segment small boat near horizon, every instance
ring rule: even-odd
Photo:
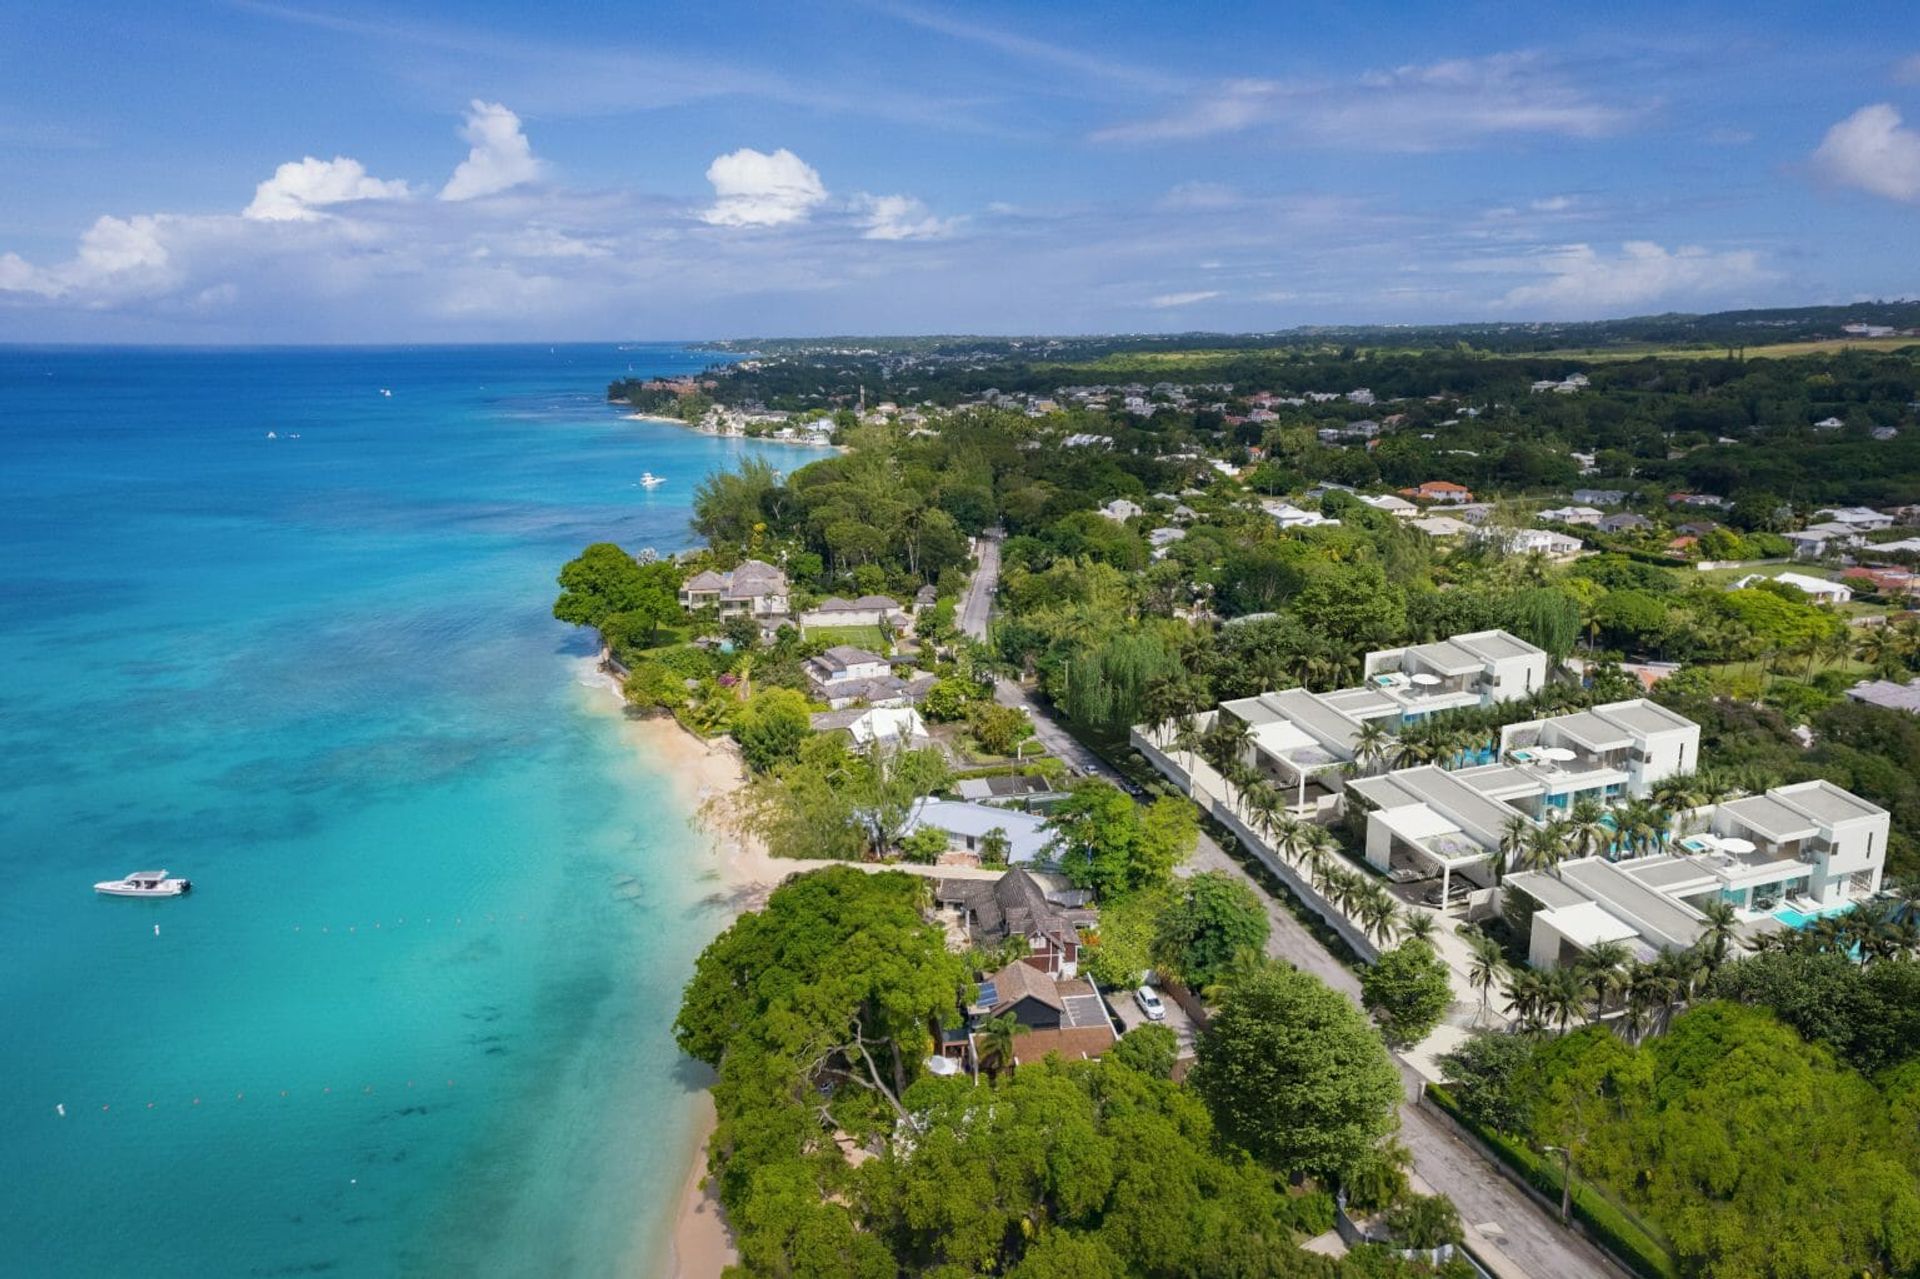
[[[663,477],[654,475],[651,471],[643,472],[638,482],[641,487],[649,489],[663,485],[667,480]]]
[[[169,878],[166,870],[134,872],[119,880],[102,881],[93,886],[97,894],[136,897],[168,897],[182,895],[191,889],[191,882],[184,878]]]

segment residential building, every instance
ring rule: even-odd
[[[1623,795],[1643,797],[1666,778],[1696,771],[1701,730],[1696,723],[1648,699],[1635,699],[1596,706],[1569,714],[1507,725],[1500,733],[1499,756],[1503,766],[1515,770],[1533,783],[1517,806],[1535,818],[1554,810],[1568,810],[1577,799],[1590,797],[1609,802]]]
[[[1890,819],[1886,811],[1823,780],[1814,780],[1719,804],[1711,813],[1706,830],[1679,837],[1674,852],[1616,861],[1611,854],[1564,862],[1553,869],[1508,875],[1502,894],[1523,893],[1531,905],[1529,960],[1537,968],[1565,965],[1600,942],[1625,942],[1638,959],[1652,959],[1662,950],[1690,946],[1705,931],[1704,905],[1719,900],[1734,906],[1741,936],[1806,925],[1819,917],[1845,912],[1880,890]]]
[[[848,645],[837,645],[803,662],[803,668],[813,692],[820,700],[828,700],[840,689],[858,682],[891,675],[891,664],[887,658],[864,649]]]
[[[715,605],[723,617],[745,615],[760,618],[783,616],[789,612],[789,583],[783,571],[760,560],[750,559],[724,573],[706,569],[682,583],[679,593],[681,606],[691,611]]]
[[[1541,553],[1555,559],[1577,555],[1585,544],[1577,537],[1546,529],[1524,528],[1501,532],[1496,536],[1509,554]]]
[[[1850,602],[1853,594],[1852,588],[1841,583],[1792,572],[1785,572],[1772,577],[1760,573],[1746,575],[1733,583],[1730,589],[1743,589],[1758,583],[1772,581],[1793,587],[1806,594],[1818,603],[1839,605]]]
[[[1599,507],[1613,507],[1623,505],[1627,497],[1627,492],[1622,490],[1608,490],[1584,488],[1574,490],[1572,496],[1573,502]]]
[[[1702,508],[1722,509],[1731,505],[1728,499],[1716,495],[1681,492],[1670,494],[1667,501],[1671,504]]]
[[[1360,496],[1358,500],[1371,507],[1403,519],[1412,519],[1419,515],[1420,509],[1416,504],[1398,496],[1387,494],[1381,495]]]
[[[1474,526],[1449,516],[1431,516],[1410,520],[1410,526],[1437,538],[1456,537],[1474,531]]]
[[[1595,507],[1586,505],[1569,505],[1540,511],[1539,518],[1545,521],[1573,525],[1598,526],[1604,517],[1604,513]]]
[[[1448,640],[1369,653],[1363,662],[1366,689],[1385,693],[1401,706],[1403,718],[1418,718],[1435,711],[1512,700],[1528,696],[1545,685],[1549,662],[1545,651],[1500,629],[1457,635]]]
[[[1029,952],[1020,962],[1052,976],[1072,977],[1077,973],[1082,934],[1096,926],[1099,917],[1088,891],[1073,888],[1063,877],[1040,875],[1018,866],[996,879],[942,879],[935,882],[935,906],[956,912],[960,926],[971,943],[986,949],[1009,939],[1025,939]]]
[[[988,833],[998,830],[1008,841],[1007,864],[1024,865],[1044,860],[1051,835],[1045,828],[1045,819],[1026,812],[962,800],[948,800],[924,797],[916,801],[901,832],[905,836],[925,827],[933,827],[947,834],[949,853],[959,860],[977,863]]]
[[[1138,504],[1125,498],[1116,498],[1100,509],[1099,513],[1110,520],[1122,523],[1143,513],[1143,508]]]
[[[1914,679],[1904,684],[1882,679],[1858,682],[1847,691],[1847,696],[1852,700],[1885,708],[1920,713],[1920,679]]]
[[[1845,426],[1844,420],[1836,416],[1830,416],[1812,424],[1815,431],[1835,431],[1841,429]]]
[[[968,1048],[976,1063],[979,1056],[978,1030],[987,1020],[1010,1014],[1026,1031],[1012,1038],[1013,1066],[1044,1060],[1051,1053],[1067,1061],[1099,1058],[1118,1038],[1097,986],[1089,978],[1055,977],[1022,962],[1014,962],[978,983],[975,1001],[967,1007]]]
[[[932,738],[918,712],[911,707],[852,707],[815,713],[810,716],[810,726],[818,733],[845,731],[857,747],[863,749],[876,745],[886,748],[921,749],[932,745]]]
[[[873,627],[891,629],[904,619],[904,611],[898,601],[883,595],[867,595],[851,600],[839,597],[829,597],[800,615],[801,628]]]
[[[1423,501],[1452,504],[1472,502],[1473,498],[1471,490],[1462,485],[1442,480],[1434,480],[1422,483],[1414,488],[1401,490],[1401,495]]]
[[[1611,533],[1634,532],[1654,527],[1654,522],[1646,517],[1635,513],[1625,512],[1605,516],[1599,520],[1596,526],[1600,531]]]
[[[1825,516],[1826,522],[1837,524],[1863,532],[1883,530],[1892,527],[1895,521],[1892,515],[1864,507],[1847,507],[1819,511],[1818,514]]]
[[[1316,512],[1307,511],[1283,501],[1269,500],[1262,503],[1262,509],[1283,529],[1308,528],[1339,525],[1339,521]]]

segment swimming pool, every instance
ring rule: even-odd
[[[1772,912],[1774,917],[1793,929],[1801,929],[1818,919],[1845,913],[1852,910],[1857,903],[1849,902],[1811,913],[1803,912],[1790,907],[1780,907]]]

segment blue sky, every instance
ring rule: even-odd
[[[0,340],[223,342],[537,340],[839,333],[1253,330],[1317,323],[1569,318],[1913,295],[1920,290],[1920,18],[1911,3],[1583,5],[818,3],[576,6],[562,17],[504,4],[183,3],[9,5],[0,37]]]

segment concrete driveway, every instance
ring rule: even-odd
[[[1180,1055],[1185,1056],[1193,1052],[1196,1028],[1186,1012],[1168,995],[1162,990],[1161,999],[1166,1011],[1165,1026],[1174,1031],[1179,1047]],[[1140,1008],[1130,989],[1107,992],[1109,1000],[1119,1018],[1124,1031],[1129,1031],[1141,1025],[1152,1024]]]

